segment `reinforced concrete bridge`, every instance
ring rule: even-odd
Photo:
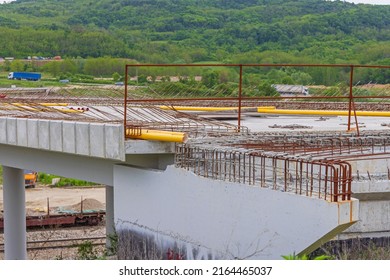
[[[149,86],[131,86],[126,80],[123,99],[123,89],[102,87],[54,89],[45,93],[9,94],[0,100],[0,160],[3,170],[5,259],[26,259],[26,243],[24,183],[23,169],[35,170],[94,182],[106,185],[106,223],[107,235],[116,231],[119,237],[118,257],[122,259],[167,259],[172,255],[180,259],[279,259],[283,255],[292,253],[307,254],[334,237],[371,236],[372,231],[384,237],[390,232],[385,214],[371,213],[390,203],[387,197],[389,182],[389,133],[378,122],[379,118],[359,117],[359,121],[364,120],[365,126],[359,124],[352,103],[348,114],[342,117],[332,116],[280,117],[282,113],[262,112],[264,107],[261,101],[251,100],[251,106],[243,106],[243,96],[235,99],[211,97],[209,103],[216,105],[220,101],[228,107],[210,109],[190,108],[178,108],[177,99],[152,95],[145,92]],[[365,201],[381,201],[380,206],[365,202],[363,215],[357,198]],[[195,98],[181,98],[181,105],[194,105]],[[238,83],[240,96],[243,90],[241,75]],[[170,96],[176,94],[177,86],[168,81],[168,87],[176,87]],[[275,130],[270,123],[277,121],[279,127]],[[198,96],[199,103],[209,98]],[[125,75],[130,77],[131,73],[127,66]],[[356,129],[352,128],[354,116],[356,121]],[[162,96],[167,91],[160,88]]]

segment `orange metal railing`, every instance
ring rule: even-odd
[[[242,110],[243,106],[253,105],[264,106],[270,105],[279,108],[287,106],[291,108],[308,108],[317,107],[321,105],[333,108],[342,107],[346,110],[348,117],[348,132],[355,126],[356,134],[360,134],[356,111],[366,107],[372,110],[382,110],[386,107],[390,112],[390,102],[378,107],[374,105],[390,99],[390,86],[385,87],[380,94],[370,94],[366,95],[358,93],[359,87],[363,85],[359,79],[361,74],[356,71],[388,71],[390,65],[360,65],[338,64],[162,64],[137,64],[135,65],[126,65],[125,78],[124,126],[132,125],[129,117],[128,108],[137,104],[148,106],[155,104],[172,106],[176,105],[191,106],[203,104],[209,106],[214,104],[233,107],[237,107],[237,129],[241,130]],[[252,85],[250,80],[257,75],[256,71],[262,71],[261,77],[275,70],[299,72],[303,69],[310,72],[320,69],[325,75],[329,69],[340,71],[335,79],[345,85],[344,92],[338,95],[320,94],[305,96],[254,96],[247,93]],[[196,73],[201,79],[205,71],[210,69],[219,71],[223,69],[230,73],[234,73],[233,77],[220,77],[216,87],[221,87],[221,85],[233,84],[236,88],[232,94],[221,94],[211,88],[206,95],[190,94],[184,91],[180,92],[172,91],[170,95],[159,92],[150,95],[146,94],[141,98],[130,94],[130,88],[145,88],[154,83],[164,83],[171,84],[188,79],[188,73]],[[158,78],[158,71],[171,73],[170,80],[154,79],[153,75]],[[147,85],[138,83],[141,74],[147,77]],[[375,85],[375,80],[371,80],[364,85]],[[357,104],[359,100],[369,101]],[[172,81],[172,77],[176,77],[176,81]],[[316,87],[319,85],[311,84],[310,86]],[[158,121],[154,126],[158,127]]]

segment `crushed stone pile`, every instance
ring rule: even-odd
[[[81,212],[82,209],[84,211],[82,212],[101,211],[105,211],[105,205],[99,201],[95,199],[85,199],[80,202],[76,204],[68,206],[62,207],[61,206],[60,212],[65,212],[69,211],[76,212]]]

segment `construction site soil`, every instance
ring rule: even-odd
[[[26,188],[26,215],[38,215],[47,214],[48,206],[51,214],[55,213],[60,210],[70,210],[79,211],[81,207],[81,201],[83,201],[83,210],[105,210],[105,188],[100,186],[90,187],[54,187],[43,185],[38,185],[34,188]],[[2,186],[0,186],[0,217],[2,216],[3,204],[3,195]]]
[[[82,204],[83,211],[105,211],[105,188],[100,186],[92,187],[61,187],[63,188],[39,185],[35,188],[30,188],[26,189],[26,215],[30,216],[35,215],[44,215],[48,213],[48,204],[50,214],[56,214],[62,211],[79,212]],[[27,229],[27,242],[36,241],[48,241],[62,239],[74,239],[100,237],[107,235],[104,223],[96,226],[68,227],[64,228],[58,226],[42,229]],[[71,248],[63,248],[28,251],[28,259],[39,260],[68,259],[78,259],[78,246]],[[3,214],[3,193],[2,186],[0,186],[0,218]],[[105,247],[104,245],[93,247],[98,254],[103,252]],[[0,244],[4,244],[4,238],[2,230],[0,233]],[[4,260],[4,254],[0,251],[0,260]]]

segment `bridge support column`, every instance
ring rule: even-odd
[[[5,260],[23,260],[27,259],[26,228],[25,192],[24,181],[24,173],[22,169],[3,166],[3,181],[4,227],[4,242]]]
[[[106,233],[107,237],[106,242],[106,248],[110,248],[112,246],[110,236],[112,236],[115,234],[114,213],[114,191],[112,186],[106,186]]]

